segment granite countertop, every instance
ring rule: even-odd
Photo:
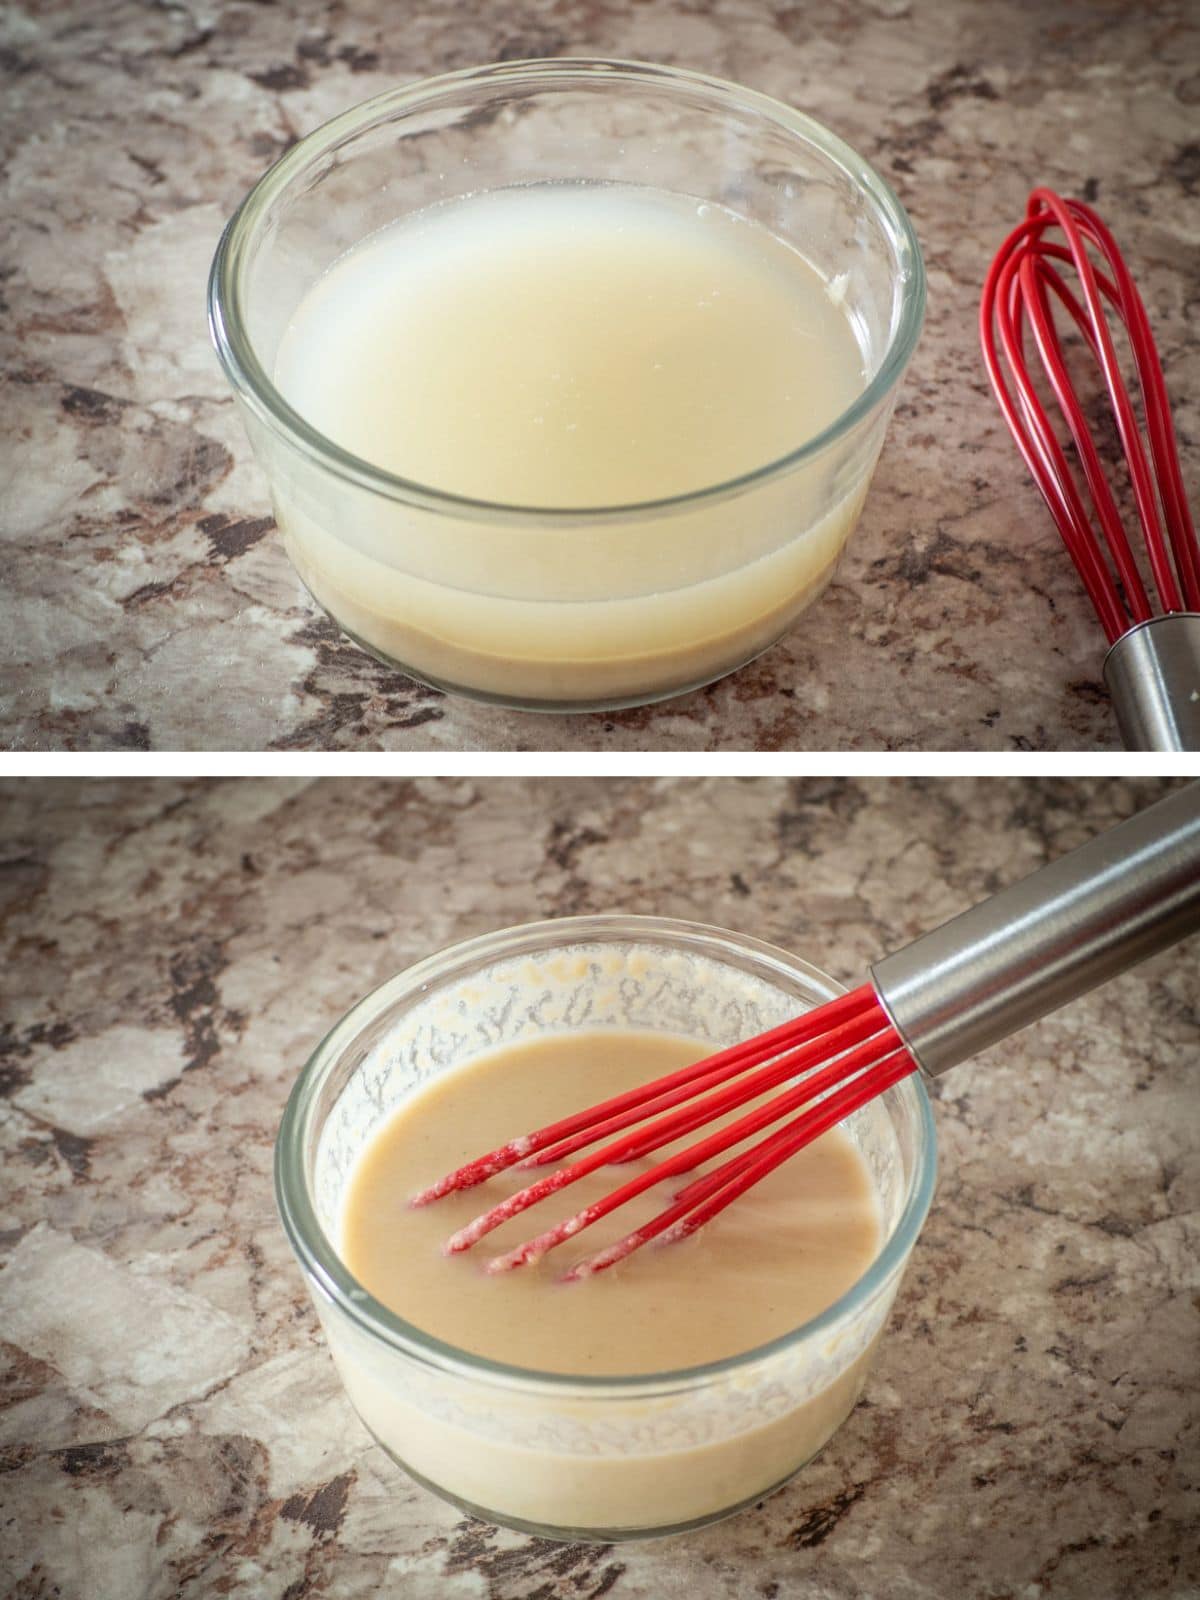
[[[474,1522],[411,1483],[369,1438],[347,1404],[272,1206],[271,1146],[287,1092],[316,1039],[364,991],[438,945],[529,918],[616,908],[715,921],[790,946],[849,982],[870,959],[1157,796],[1162,781],[495,780],[10,782],[0,790],[0,969],[4,974],[0,1366],[0,1591],[24,1598],[403,1595],[408,1600],[740,1600],[751,1596],[1122,1600],[1200,1592],[1197,1322],[1197,943],[1160,957],[940,1083],[940,1185],[861,1403],[813,1466],[762,1506],[691,1536],[617,1547],[559,1546]]]
[[[978,292],[989,259],[1038,180],[1096,200],[1128,250],[1162,345],[1189,479],[1196,482],[1199,391],[1185,308],[1197,298],[1198,16],[1183,0],[1082,5],[1066,0],[892,0],[808,6],[749,0],[513,0],[474,9],[445,0],[398,8],[381,0],[256,5],[234,0],[80,7],[69,0],[24,0],[0,18],[3,354],[11,460],[1,494],[7,549],[0,655],[0,741],[19,750],[130,748],[645,749],[1113,748],[1117,738],[1100,678],[1102,636],[988,391],[974,333]],[[451,700],[365,658],[308,601],[273,529],[265,490],[203,328],[203,285],[221,226],[247,188],[296,137],[368,95],[416,77],[495,59],[574,53],[638,57],[709,70],[782,98],[829,124],[880,167],[909,208],[928,255],[930,313],[862,523],[833,589],[783,643],[727,682],[656,708],[603,716],[537,718]]]

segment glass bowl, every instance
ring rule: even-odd
[[[500,931],[448,948],[384,983],[354,1007],[318,1045],[291,1094],[276,1143],[276,1192],[283,1224],[302,1267],[348,1397],[377,1441],[413,1478],[474,1516],[551,1538],[611,1541],[682,1531],[727,1515],[773,1491],[816,1454],[854,1406],[932,1194],[935,1170],[934,1128],[925,1089],[914,1074],[843,1124],[867,1162],[879,1198],[885,1242],[867,1272],[823,1314],[758,1348],[707,1365],[630,1377],[564,1376],[497,1363],[430,1336],[375,1300],[349,1272],[337,1252],[341,1209],[355,1160],[375,1129],[424,1083],[490,1049],[541,1036],[612,1027],[692,1035],[720,1048],[771,1027],[844,991],[818,970],[781,950],[726,930],[660,918],[601,915],[542,922]]]
[[[483,66],[388,92],[342,114],[294,146],[257,184],[226,227],[208,285],[210,329],[268,483],[285,546],[309,591],[344,631],[374,655],[427,683],[476,698],[534,710],[614,709],[679,694],[733,670],[771,645],[825,588],[862,508],[898,385],[920,332],[925,280],[918,243],[898,198],[865,161],[817,122],[767,97],[716,79],[664,66],[588,59],[549,59]],[[335,445],[286,402],[271,380],[280,341],[301,299],[329,266],[365,237],[405,216],[468,194],[518,185],[566,183],[646,186],[731,209],[792,243],[838,292],[862,348],[869,382],[858,398],[822,432],[735,479],[662,500],[561,510],[472,500],[383,470]]]

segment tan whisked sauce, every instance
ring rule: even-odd
[[[558,1280],[571,1263],[611,1242],[667,1205],[682,1179],[655,1188],[530,1267],[493,1276],[484,1271],[486,1260],[577,1210],[641,1169],[647,1162],[601,1170],[498,1229],[468,1253],[447,1258],[440,1248],[447,1236],[485,1208],[539,1174],[512,1172],[418,1210],[409,1206],[410,1195],[446,1171],[518,1134],[695,1060],[709,1050],[698,1042],[666,1034],[612,1031],[544,1038],[491,1053],[432,1083],[407,1102],[369,1141],[350,1182],[342,1218],[342,1252],[349,1269],[378,1300],[423,1331],[473,1353],[510,1364],[557,1373],[628,1375],[699,1365],[756,1348],[815,1317],[849,1290],[879,1252],[881,1232],[878,1203],[864,1160],[846,1133],[836,1128],[788,1162],[689,1241],[648,1247],[616,1268],[566,1286]]]

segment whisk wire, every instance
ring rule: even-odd
[[[853,1018],[799,1049],[777,1055],[777,1059],[700,1098],[697,1104],[674,1110],[578,1159],[502,1200],[451,1235],[446,1247],[449,1254],[470,1248],[482,1237],[543,1199],[604,1166],[618,1164],[658,1149],[834,1055],[843,1058],[803,1080],[803,1098],[811,1098],[833,1083],[848,1070],[850,1061],[862,1066],[851,1047],[859,1044],[866,1034],[878,1034],[884,1019],[869,1015]],[[687,1171],[791,1110],[793,1102],[787,1093],[750,1115],[728,1126],[648,1172],[658,1175],[643,1183],[645,1172],[616,1193],[630,1197],[675,1172]],[[868,1040],[868,1059],[879,1052]]]
[[[1028,254],[1021,263],[1020,277],[1024,293],[1024,304],[1049,381],[1067,422],[1104,535],[1134,622],[1147,621],[1153,612],[1087,421],[1072,389],[1046,290],[1050,288],[1073,316],[1094,352],[1097,347],[1093,328],[1058,272]]]
[[[1049,295],[1063,307],[1101,369],[1125,457],[1159,604],[1165,612],[1200,609],[1200,552],[1184,489],[1163,370],[1143,302],[1110,231],[1090,206],[1038,187],[1030,196],[1025,220],[1006,238],[986,278],[979,323],[985,362],[1002,413],[1057,524],[1110,643],[1155,613],[1070,376]],[[1094,524],[1056,434],[1032,384],[1024,353],[1026,318],[1055,397],[1066,420],[1096,517]],[[1105,302],[1125,326],[1142,401],[1149,458],[1105,313]],[[1070,263],[1078,276],[1079,294],[1072,292],[1055,263]],[[1045,237],[1056,226],[1066,238],[1066,246]],[[1091,260],[1089,244],[1101,258],[1109,276]]]
[[[543,1151],[548,1161],[565,1153],[573,1136],[611,1117],[642,1107],[628,1122],[643,1120],[649,1103],[684,1085],[697,1085],[689,1093],[699,1092],[701,1078],[719,1082],[718,1073],[728,1077],[785,1049],[826,1034],[832,1028],[878,1006],[872,987],[863,985],[815,1010],[649,1083],[644,1084],[515,1139],[443,1176],[410,1199],[413,1206],[425,1206],[449,1193],[474,1186],[515,1165],[533,1165]],[[593,1142],[594,1136],[569,1145],[572,1150]]]
[[[998,403],[1025,463],[1047,503],[1110,643],[1115,641],[1127,626],[1119,598],[1090,532],[1086,510],[1043,406],[1028,380],[1022,358],[1022,341],[1016,318],[1020,303],[1017,246],[1021,241],[1015,234],[996,258],[985,285],[984,358]],[[997,332],[1015,382],[1017,400],[1013,398],[995,342]]]
[[[841,1090],[803,1112],[775,1134],[678,1193],[674,1205],[608,1247],[576,1264],[564,1274],[565,1281],[575,1281],[616,1264],[658,1236],[665,1245],[690,1236],[809,1143],[915,1070],[915,1063],[903,1048],[877,1062]]]
[[[1135,331],[1134,307],[1141,300],[1110,235],[1105,239],[1095,213],[1081,202],[1067,203],[1048,189],[1036,189],[1030,197],[1029,212],[1048,211],[1066,234],[1083,290],[1083,297],[1094,336],[1093,347],[1107,384],[1118,430],[1127,459],[1138,510],[1161,603],[1166,610],[1180,610],[1181,601],[1162,538],[1158,504],[1132,402],[1119,365],[1111,333],[1105,316],[1084,235],[1096,244],[1106,258],[1118,290],[1116,308],[1128,331],[1143,392],[1148,388],[1143,373],[1145,352]],[[1070,421],[1075,424],[1072,431],[1087,432],[1082,413],[1072,392]],[[1057,354],[1062,350],[1054,334]],[[1064,386],[1069,389],[1063,367]]]
[[[1176,438],[1162,364],[1143,301],[1112,234],[1099,216],[1090,208],[1078,203],[1119,287],[1121,311],[1133,345],[1164,516],[1180,579],[1183,603],[1190,609],[1200,608],[1200,552],[1184,488]]]
[[[489,1262],[488,1271],[503,1271],[532,1262],[633,1199],[672,1176],[692,1171],[703,1163],[751,1137],[789,1113],[825,1094],[879,1060],[880,1046],[873,1038],[743,1117],[720,1128],[706,1138],[658,1162],[572,1216]],[[899,1044],[893,1033],[890,1045]],[[463,1234],[475,1229],[473,1222]],[[459,1234],[449,1242],[451,1249]],[[504,1211],[504,1202],[495,1211]],[[749,1089],[742,1099],[751,1097]],[[831,1092],[830,1102],[838,1098]]]
[[[693,1098],[768,1060],[775,1058],[774,1081],[779,1082],[792,1071],[803,1070],[805,1060],[798,1049],[789,1057],[782,1054],[773,1034],[707,1059],[711,1069],[697,1076],[692,1068],[682,1084],[652,1099],[643,1099],[614,1116],[583,1128],[574,1135],[516,1163],[522,1169],[557,1163],[600,1139]],[[848,1046],[879,1027],[865,1008],[844,1018],[838,1034]],[[701,1108],[689,1118],[685,1115],[670,1136],[657,1143],[668,1142],[712,1117],[712,1110]],[[620,1161],[632,1161],[656,1146],[633,1138]],[[791,1029],[785,1025],[784,1036],[790,1045],[798,1045],[809,1037],[810,1029]],[[790,1069],[782,1065],[790,1059],[793,1064]],[[821,1034],[823,1046],[830,1035]]]

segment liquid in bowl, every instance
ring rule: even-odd
[[[848,1171],[866,1169],[883,1242],[832,1305],[748,1350],[663,1371],[618,1370],[555,1371],[540,1349],[541,1366],[473,1350],[466,1327],[424,1328],[388,1306],[350,1269],[358,1254],[342,1230],[364,1151],[390,1121],[397,1130],[431,1077],[465,1086],[487,1052],[515,1046],[547,1066],[587,1015],[587,1033],[656,1031],[661,1051],[687,1049],[679,1035],[720,1046],[778,1022],[833,992],[803,964],[739,936],[651,919],[592,918],[515,930],[448,951],[370,995],[323,1044],[291,1101],[278,1146],[277,1179],[285,1223],[305,1269],[346,1391],[369,1428],[411,1475],[475,1514],[558,1538],[633,1538],[698,1525],[760,1498],[803,1466],[846,1417],[859,1393],[928,1197],[932,1176],[931,1127],[923,1091],[909,1080],[843,1125],[853,1152]],[[603,1285],[540,1285],[560,1297]]]
[[[899,379],[919,329],[923,294],[919,252],[901,207],[865,163],[813,122],[763,97],[692,74],[622,62],[523,62],[454,75],[368,103],[301,142],[253,192],[217,252],[211,299],[214,334],[269,478],[278,522],[299,575],[341,627],[378,656],[437,686],[534,710],[613,708],[679,693],[731,671],[773,643],[826,587],[862,507]],[[421,135],[421,161],[405,163],[407,136]]]
[[[724,209],[661,192],[610,185],[535,185],[472,196],[385,228],[338,262],[307,295],[286,331],[277,359],[275,384],[297,410],[338,445],[403,477],[484,501],[579,510],[596,505],[662,502],[746,474],[826,429],[865,389],[864,356],[832,289],[798,253],[763,228]],[[774,493],[748,494],[704,519],[635,513],[594,548],[578,530],[517,560],[496,534],[442,543],[439,583],[396,572],[362,551],[349,561],[335,533],[286,510],[280,523],[294,563],[317,598],[375,650],[435,678],[527,700],[619,701],[649,685],[680,687],[705,681],[759,650],[827,583],[862,503],[857,483],[800,540],[776,550]]]

